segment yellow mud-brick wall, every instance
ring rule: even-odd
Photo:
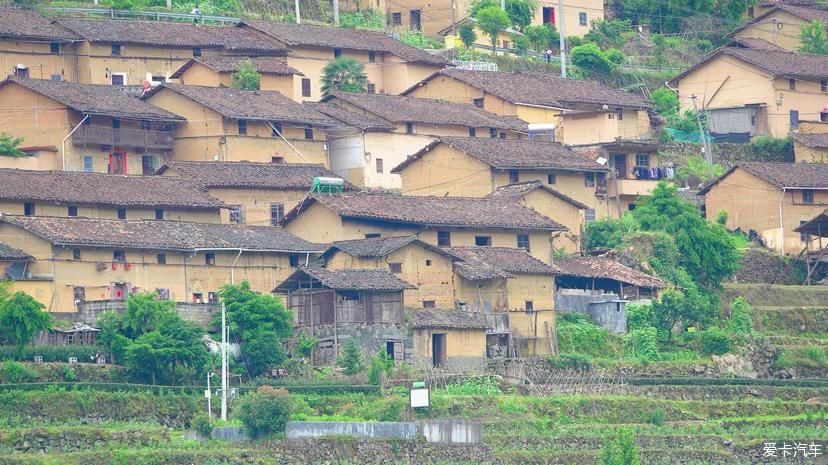
[[[475,246],[475,236],[491,236],[491,246],[496,247],[517,248],[517,235],[529,235],[530,255],[548,264],[551,259],[551,248],[553,244],[557,247],[558,239],[552,240],[552,233],[548,231],[526,230],[513,230],[478,228],[467,228],[459,229],[439,228],[433,227],[424,230],[417,235],[423,241],[433,245],[437,245],[437,230],[450,230],[451,246]]]
[[[507,290],[507,286],[504,279],[495,279],[471,281],[457,275],[455,277],[455,288],[456,302],[465,304],[466,311],[475,312],[504,312],[509,310],[509,304]]]
[[[410,97],[421,98],[441,99],[459,103],[472,103],[475,99],[484,97],[484,92],[454,78],[444,75],[437,75],[428,81],[422,83],[416,87],[412,88],[406,95]]]
[[[805,145],[795,140],[793,141],[795,162],[798,163],[828,163],[828,149],[812,148]]]
[[[0,88],[0,109],[7,117],[4,122],[2,131],[16,138],[23,138],[21,145],[51,145],[59,148],[63,139],[70,129],[70,112],[63,104],[14,83],[8,83]],[[67,148],[72,144],[68,141]]]
[[[693,110],[692,95],[697,97],[696,107],[722,108],[726,107],[739,106],[749,103],[775,102],[771,75],[759,69],[730,56],[720,55],[699,67],[682,78],[678,83],[679,94],[682,111]],[[719,90],[713,95],[709,92],[710,88]]]
[[[413,329],[412,334],[414,356],[425,357],[432,357],[432,334],[444,334],[446,343],[446,356],[449,360],[453,357],[486,357],[486,334],[484,329]]]
[[[377,222],[343,219],[330,209],[315,202],[309,203],[303,208],[303,212],[285,226],[286,230],[308,241],[318,243],[329,243],[340,240],[361,239],[365,238],[365,234],[380,234],[384,237],[409,235],[416,234],[421,228],[417,226],[405,226],[391,227]]]
[[[597,218],[603,218],[609,215],[607,199],[596,196],[597,181],[598,173],[595,173],[595,186],[586,186],[585,173],[557,170],[518,170],[518,182],[539,181],[547,183],[549,174],[555,174],[556,184],[547,186],[577,200],[595,210]],[[499,187],[511,184],[508,172],[495,172],[495,186]]]
[[[287,60],[287,64],[303,73],[304,77],[297,75],[293,77],[294,98],[298,101],[318,101],[322,96],[322,79],[324,67],[335,59],[333,48],[325,47],[292,47]],[[386,66],[394,66],[389,63],[385,63],[387,56],[381,52],[374,52],[374,62],[369,62],[369,51],[361,51],[342,49],[340,56],[356,59],[365,66],[365,73],[369,83],[374,83],[377,92],[385,90],[384,74]],[[302,95],[302,79],[309,79],[311,94],[307,96]]]
[[[118,207],[114,207],[86,204],[79,204],[33,201],[36,216],[68,217],[68,206],[77,207],[77,216],[81,217],[111,219],[117,219]],[[162,208],[165,220],[207,223],[218,223],[222,220],[219,208],[205,210],[181,208]],[[156,210],[152,208],[126,207],[126,218],[130,220],[145,219],[156,219]],[[0,201],[0,212],[12,215],[24,215],[24,201],[6,201]]]
[[[355,257],[339,250],[327,261],[327,267],[331,269],[381,269],[390,270],[390,263],[400,263],[402,271],[395,275],[400,278],[418,288],[404,291],[404,302],[407,307],[422,307],[422,301],[434,301],[437,308],[444,309],[454,309],[453,271],[452,262],[448,257],[414,244],[409,244],[385,257]]]
[[[50,79],[54,76],[60,76],[63,81],[75,82],[77,66],[77,44],[59,43],[59,53],[55,54],[51,53],[51,43],[47,41],[28,41],[4,39],[0,39],[0,62],[3,66],[4,76],[11,73],[14,67],[21,64],[28,68],[28,77],[35,79]]]
[[[25,145],[21,148],[26,148],[29,155],[20,157],[8,156],[0,156],[0,169],[14,169],[44,171],[53,170],[62,170],[62,165],[60,155],[57,149],[48,146],[34,150],[29,149]]]
[[[767,18],[763,21],[749,25],[735,34],[735,38],[759,38],[776,45],[786,50],[793,51],[798,51],[801,45],[800,36],[800,28],[808,22],[785,11],[778,11],[772,16],[777,19],[777,24],[771,23],[771,18]],[[755,16],[762,14],[765,11],[758,7]]]
[[[367,187],[381,187],[389,189],[403,189],[401,176],[390,171],[404,161],[408,156],[413,154],[433,141],[436,137],[425,134],[406,134],[404,127],[402,132],[365,132],[364,137],[364,156],[365,164],[363,168],[363,177],[360,185]],[[421,129],[432,133],[432,127],[424,128],[417,125],[414,130]],[[378,166],[378,160],[382,160],[382,170]]]
[[[727,227],[732,229],[738,227],[746,231],[755,230],[766,240],[769,247],[786,254],[798,254],[806,244],[800,240],[800,234],[793,231],[801,222],[809,220],[828,207],[828,191],[814,191],[814,203],[809,205],[802,204],[802,190],[787,191],[783,199],[781,189],[738,168],[714,187],[705,195],[707,219],[714,222],[720,210],[725,210],[728,214]],[[782,213],[782,223],[780,226],[780,200]]]
[[[580,250],[580,240],[581,230],[584,224],[584,211],[568,202],[561,199],[548,192],[541,189],[536,189],[526,194],[520,199],[521,204],[536,211],[541,214],[550,218],[566,227],[568,231],[561,234],[555,241],[556,248],[560,248],[569,253],[573,253]]]
[[[791,91],[789,78],[778,78],[773,80],[775,100],[768,102],[767,113],[769,122],[770,132],[776,137],[785,137],[792,131],[791,124],[791,111],[798,111],[798,120],[819,120],[828,100],[828,92],[822,91],[821,79],[802,79],[798,78],[794,80],[795,89]]]
[[[195,62],[189,68],[182,73],[178,80],[181,84],[198,86],[217,87],[221,86],[228,87],[232,87],[233,73],[229,72],[217,72],[200,63]],[[289,98],[294,99],[294,76],[268,73],[262,73],[260,81],[260,91],[277,91]]]
[[[564,113],[561,118],[561,129],[559,133],[561,143],[577,145],[582,144],[589,144],[615,141],[620,135],[620,123],[615,112],[589,112],[587,113]]]
[[[79,82],[89,84],[110,84],[112,73],[125,75],[125,85],[142,85],[144,81],[149,81],[152,76],[168,78],[194,56],[194,49],[183,47],[153,47],[141,45],[121,44],[120,57],[112,54],[113,44],[104,42],[98,43],[83,42],[79,47],[78,56]],[[202,54],[207,55],[218,51],[207,49],[202,49]]]
[[[527,338],[527,342],[522,345],[520,356],[541,355],[546,355],[553,354],[554,340],[554,336],[556,329],[556,316],[554,310],[542,310],[528,314],[521,311],[511,311],[509,314],[509,325],[514,335],[518,337]]]
[[[604,4],[602,0],[563,0],[564,16],[564,26],[565,36],[577,36],[582,37],[589,32],[592,21],[604,20]],[[538,4],[533,18],[531,24],[536,25],[544,24],[543,7],[554,8],[555,12],[555,24],[556,30],[561,31],[559,4],[557,0],[541,0]]]
[[[227,205],[239,205],[243,207],[244,213],[244,224],[255,226],[271,226],[271,204],[283,204],[283,212],[287,213],[299,203],[307,195],[308,191],[290,190],[224,188],[209,188],[208,194],[220,200]],[[222,223],[229,223],[229,210],[222,213]]]
[[[401,173],[403,195],[484,197],[493,191],[491,167],[460,150],[445,144],[439,144],[419,159],[408,165]]]

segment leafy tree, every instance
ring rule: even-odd
[[[658,346],[657,333],[656,329],[650,326],[646,326],[630,331],[625,338],[625,356],[631,358],[640,360],[655,361],[658,357]]]
[[[699,339],[702,353],[709,355],[710,354],[721,355],[730,351],[730,341],[727,333],[720,329],[713,327],[700,332]]]
[[[18,354],[22,354],[23,349],[36,333],[49,329],[51,324],[51,315],[43,311],[45,306],[26,293],[19,291],[0,302],[0,335],[6,341],[16,346]]]
[[[544,25],[533,25],[527,26],[524,30],[524,34],[528,39],[533,50],[540,52],[545,52],[551,49],[556,49],[559,45],[559,35],[553,24],[546,24]]]
[[[199,373],[207,362],[207,351],[201,339],[203,331],[193,323],[184,320],[175,312],[164,317],[158,324],[158,328],[140,336],[127,346],[125,353],[125,359],[126,365],[130,372],[141,377],[149,377],[154,385],[160,379],[176,385],[176,372],[179,367],[185,367]]]
[[[665,87],[657,89],[651,93],[651,100],[657,112],[663,116],[668,118],[675,117],[679,112],[679,98],[674,92]]]
[[[650,195],[638,200],[636,209],[632,213],[643,231],[663,231],[674,238],[681,256],[680,264],[701,287],[713,289],[718,287],[722,279],[733,274],[740,266],[740,255],[732,239],[723,227],[707,223],[696,206],[682,199],[676,195],[677,188],[662,181],[657,186]]]
[[[536,0],[505,0],[505,11],[508,17],[509,24],[500,29],[502,29],[511,25],[516,29],[522,31],[529,26],[538,8],[538,4]],[[476,18],[478,13],[482,10],[490,7],[494,7],[500,9],[500,2],[497,0],[477,0],[472,4],[469,15]]]
[[[482,8],[475,12],[475,16],[477,23],[479,29],[489,36],[492,47],[492,54],[496,53],[496,47],[498,35],[501,31],[510,26],[510,20],[507,14],[497,6],[491,5]]]
[[[595,20],[591,22],[590,31],[585,35],[585,39],[596,44],[602,49],[615,48],[621,47],[625,43],[625,39],[622,34],[631,30],[631,21],[628,19],[615,19],[611,20]]]
[[[470,48],[475,41],[476,41],[477,37],[473,24],[467,23],[463,23],[460,27],[458,32],[461,40],[466,48]]]
[[[355,340],[351,338],[344,344],[343,351],[338,360],[338,365],[343,368],[346,374],[350,375],[354,375],[363,371],[364,367],[364,362],[362,354]]]
[[[322,92],[326,93],[334,91],[340,91],[356,93],[359,92],[366,92],[368,81],[363,65],[353,58],[345,57],[340,57],[326,65],[323,69],[322,84]]]
[[[370,383],[375,385],[382,384],[386,377],[390,376],[392,372],[394,364],[394,361],[385,350],[381,350],[379,353],[372,356],[368,372],[368,378]]]
[[[122,327],[122,316],[116,313],[109,311],[102,314],[97,321],[97,325],[100,330],[97,339],[98,343],[107,349],[111,356],[113,364],[123,359],[127,347],[132,340],[123,334]]]
[[[525,35],[521,34],[512,34],[511,36],[512,46],[516,54],[520,56],[524,56],[529,49],[531,45],[529,39]]]
[[[570,58],[573,65],[581,70],[581,71],[590,75],[600,75],[605,76],[611,74],[615,66],[599,48],[593,43],[588,43],[575,47],[571,51]]]
[[[4,133],[0,133],[0,155],[19,157],[27,154],[18,148],[22,143],[24,139],[22,138],[13,138],[10,134]]]
[[[255,91],[260,89],[261,74],[257,70],[250,59],[247,59],[239,63],[235,72],[232,77],[231,87],[242,90]]]
[[[135,339],[146,333],[153,331],[158,327],[159,323],[170,315],[175,313],[175,302],[168,300],[159,300],[156,292],[147,292],[143,291],[130,295],[125,302],[125,311],[120,321],[120,329],[123,335],[131,339]]]
[[[638,230],[638,224],[631,214],[626,213],[618,220],[608,219],[602,219],[587,223],[585,236],[587,249],[610,249],[619,247],[628,235]]]
[[[652,318],[658,331],[662,334],[661,338],[671,342],[676,325],[680,323],[682,331],[692,325],[710,322],[715,316],[717,308],[713,305],[705,295],[695,290],[682,291],[676,290],[667,290],[662,293],[659,299],[652,303]]]
[[[754,335],[752,312],[752,308],[749,302],[743,297],[738,297],[731,302],[731,313],[728,322],[728,329],[737,336],[744,337],[749,337]]]
[[[601,465],[641,465],[638,453],[638,449],[635,443],[633,430],[630,428],[622,428],[617,431],[615,436],[612,440],[607,442],[602,450],[601,457]]]
[[[246,280],[239,285],[225,285],[219,293],[226,306],[228,324],[232,335],[237,337],[242,345],[242,354],[252,377],[258,376],[269,367],[281,364],[287,356],[282,343],[283,339],[292,335],[293,328],[292,324],[293,318],[292,313],[284,305],[281,299],[275,296],[263,294],[253,291]],[[216,315],[211,323],[212,326],[221,327],[221,315]]]
[[[613,68],[622,65],[626,62],[626,55],[618,49],[612,48],[604,51],[604,55],[607,60],[612,64]]]
[[[243,396],[240,400],[238,406],[238,415],[249,432],[255,437],[261,437],[284,431],[293,409],[293,404],[287,390],[283,388],[277,389],[270,386],[261,386],[253,393]]]
[[[825,23],[822,21],[814,21],[801,27],[800,32],[800,38],[801,44],[799,51],[803,53],[824,55],[828,55],[828,35],[825,30]]]

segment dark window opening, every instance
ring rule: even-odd
[[[271,159],[271,163],[280,164],[285,163],[285,158],[281,156],[272,156]]]
[[[81,260],[82,255],[81,253],[81,249],[78,248],[74,248],[72,254],[73,252],[73,260]]]
[[[381,233],[368,233],[364,234],[364,236],[366,239],[373,238],[379,238],[381,237]]]
[[[312,126],[308,124],[309,125],[305,125],[304,130],[304,138],[307,140],[313,140],[314,138],[314,132]]]
[[[586,222],[590,222],[595,221],[596,217],[596,214],[595,209],[586,209],[585,212],[585,220]]]
[[[821,80],[820,83],[820,88],[821,92],[828,92],[828,80]]]
[[[243,135],[247,135],[247,121],[245,120],[241,120],[241,119],[237,121],[238,127],[238,134]]]
[[[437,231],[437,245],[444,247],[451,247],[451,235],[449,231]]]
[[[497,138],[498,134],[498,132],[496,128],[490,128],[490,137],[493,138]]]
[[[157,264],[166,264],[166,255],[164,254],[157,254]]]
[[[193,57],[198,57],[202,56],[202,52],[201,48],[193,48]]]
[[[402,263],[389,263],[389,269],[391,273],[397,274],[402,273]]]
[[[469,137],[475,137],[476,135],[476,128],[470,127],[469,130]]]
[[[242,206],[233,206],[229,208],[229,219],[230,223],[237,224],[243,224],[243,211]]]
[[[512,183],[518,183],[519,181],[519,171],[517,170],[509,170],[509,182]]]
[[[382,158],[377,158],[376,160],[375,158],[376,169],[376,173],[381,174],[384,172],[384,163]]]
[[[525,301],[525,312],[528,313],[532,313],[534,312],[534,308],[533,301]]]
[[[410,122],[406,123],[406,133],[409,134],[414,134],[415,130],[414,124]]]
[[[34,203],[24,203],[24,215],[27,216],[34,216],[36,211]]]
[[[426,259],[425,262],[425,266],[431,266],[432,264],[432,260],[428,259]]]
[[[216,264],[215,253],[206,253],[205,256],[205,264],[208,265],[214,265]]]
[[[369,51],[368,54],[368,60],[371,64],[372,63],[376,62],[376,52],[374,51]]]
[[[807,242],[808,236],[806,233],[800,233],[800,241],[803,242]],[[806,224],[807,222],[807,220],[800,220],[800,223],[799,221],[800,226]]]
[[[77,217],[78,215],[78,207],[76,206],[68,206],[68,211],[67,213],[69,217]]]
[[[284,208],[284,204],[278,203],[272,203],[270,206],[270,222],[271,226],[277,226],[279,222],[283,218],[285,213]]]
[[[796,90],[796,80],[792,78],[789,78],[789,89],[792,90]]]
[[[274,137],[280,137],[281,134],[283,134],[282,127],[281,123],[276,121],[272,122],[271,123],[271,135]]]
[[[83,287],[74,287],[73,289],[74,301],[76,302],[80,302],[85,301],[85,288]]]
[[[300,256],[295,254],[293,254],[289,256],[289,266],[295,268],[300,266]]]
[[[556,174],[548,174],[547,177],[547,184],[553,185],[556,184]]]
[[[583,12],[580,12],[579,15],[579,25],[582,26],[587,26],[587,13]]]
[[[342,50],[339,48],[334,48],[333,53],[334,53],[334,57],[335,59],[341,57],[342,53]]]
[[[192,302],[195,303],[203,303],[203,293],[198,292],[194,292],[192,295]]]
[[[507,138],[507,134],[504,132],[500,132],[499,134],[499,138],[501,139],[505,139]]]
[[[421,303],[423,304],[423,308],[436,308],[436,301],[432,300],[425,300]]]
[[[155,209],[155,219],[158,220],[163,220],[164,218],[164,210],[162,209]]]
[[[53,54],[59,54],[60,52],[60,44],[56,42],[52,42],[51,44],[50,42],[50,53]]]
[[[120,44],[113,43],[112,45],[111,43],[111,54],[114,56],[120,56],[122,52],[122,48]]]
[[[125,208],[121,208],[117,209],[117,217],[118,219],[125,220],[127,216],[127,213]]]
[[[302,96],[305,97],[310,97],[311,95],[311,80],[304,77],[301,81]]]
[[[375,94],[376,92],[376,88],[375,84],[371,83],[368,83],[367,86],[367,93],[371,94]]]
[[[401,13],[397,12],[398,13],[392,13],[392,25],[395,26],[400,26],[401,24]]]
[[[484,107],[484,98],[476,98],[472,100],[475,107],[482,108]]]
[[[802,200],[803,204],[813,204],[814,202],[814,191],[809,189],[806,189],[802,191]]]
[[[522,234],[518,234],[520,235],[517,235],[517,248],[525,249],[528,253],[530,250],[530,244],[529,235]]]
[[[585,186],[588,187],[594,187],[595,185],[595,174],[590,172],[588,173],[584,173],[584,178]]]
[[[478,246],[491,246],[491,237],[489,236],[475,236],[475,245]]]
[[[126,263],[126,255],[124,250],[114,250],[113,253],[113,262],[118,263]]]

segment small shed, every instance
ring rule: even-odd
[[[800,233],[805,245],[800,255],[804,255],[807,268],[807,274],[804,284],[811,284],[814,276],[817,274],[817,270],[821,264],[828,263],[828,208],[815,217],[803,223],[793,231]]]
[[[635,300],[643,298],[652,298],[662,289],[669,287],[667,283],[658,278],[626,266],[606,256],[594,257],[588,256],[563,259],[554,263],[561,272],[555,277],[558,289],[577,289],[593,291],[601,291],[605,293],[613,293],[625,299]]]
[[[478,312],[469,312],[457,310],[450,310],[417,308],[406,310],[407,319],[412,332],[412,358],[416,365],[449,369],[453,372],[469,372],[485,368],[487,352],[487,320],[485,314]]]
[[[397,361],[405,359],[405,340],[408,334],[405,325],[403,291],[415,287],[383,269],[349,269],[331,270],[320,267],[312,266],[300,268],[275,288],[273,292],[285,295],[288,307],[295,312],[295,328],[306,331],[319,341],[313,358],[315,364],[325,364],[335,361],[342,343],[349,338],[354,338],[364,353],[373,354],[383,349]]]
[[[35,345],[63,346],[70,345],[95,345],[97,341],[97,336],[100,330],[84,323],[76,323],[69,327],[54,327],[46,331],[42,331],[33,337],[32,344]]]

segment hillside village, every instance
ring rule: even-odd
[[[480,2],[337,2],[327,25],[327,6],[297,1],[295,10],[234,15],[213,4],[122,5],[0,5],[0,274],[0,464],[542,463],[659,464],[823,463],[828,453],[828,5],[800,0],[679,7],[671,13],[713,20],[714,35],[669,22],[670,13],[588,0]]]

